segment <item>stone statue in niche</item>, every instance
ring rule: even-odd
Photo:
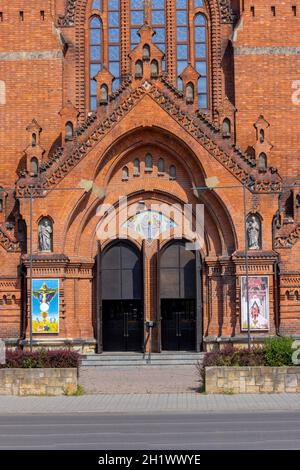
[[[52,251],[52,242],[53,234],[52,225],[51,221],[47,218],[43,218],[40,222],[38,231],[39,249],[40,251],[44,251],[48,252]]]
[[[260,248],[261,232],[261,225],[259,220],[257,216],[253,215],[248,218],[247,225],[247,235],[248,249],[253,250],[259,250]]]
[[[108,101],[108,89],[106,85],[105,84],[101,86],[100,91],[100,103],[102,104],[106,104]]]
[[[191,104],[192,103],[194,102],[194,87],[192,83],[188,83],[186,87],[186,97],[187,103]]]

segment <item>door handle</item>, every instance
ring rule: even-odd
[[[126,337],[129,337],[128,326],[128,312],[126,312],[125,316],[126,314]]]
[[[179,316],[177,311],[176,314],[176,336],[178,337],[180,336],[179,331]]]
[[[182,313],[178,312],[178,336],[181,337],[181,314]]]
[[[126,312],[124,312],[124,337],[128,337],[128,313]]]

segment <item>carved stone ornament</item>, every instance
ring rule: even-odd
[[[58,20],[58,25],[61,26],[67,27],[69,26],[73,26],[75,21],[75,15],[77,0],[66,0],[66,4],[65,13],[64,15],[59,17]]]
[[[196,117],[181,109],[171,97],[173,92],[165,92],[147,82],[147,89],[145,84],[126,93],[123,100],[119,101],[119,106],[113,110],[111,114],[101,119],[94,114],[88,117],[82,127],[77,129],[78,142],[67,153],[64,148],[58,148],[48,161],[43,163],[40,167],[41,178],[36,184],[28,177],[20,178],[17,184],[17,197],[29,197],[30,192],[36,197],[44,197],[46,192],[61,181],[103,138],[113,128],[122,120],[147,93],[152,97],[154,101],[174,119],[192,136],[218,161],[243,184],[247,186],[252,192],[261,192],[266,193],[280,191],[282,183],[279,175],[266,173],[262,179],[254,168],[252,163],[242,151],[235,146],[230,149],[224,146],[222,140],[217,137],[218,130],[202,116]]]
[[[235,20],[235,15],[232,9],[230,4],[230,0],[219,0],[219,2],[221,21],[223,23],[233,23]]]

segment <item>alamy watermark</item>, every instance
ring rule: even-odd
[[[97,237],[101,242],[114,239],[123,239],[146,240],[149,244],[154,240],[167,240],[171,238],[187,240],[186,245],[186,250],[198,250],[202,248],[204,244],[204,204],[185,204],[183,207],[179,204],[170,205],[166,203],[157,203],[149,204],[142,201],[129,205],[126,195],[120,198],[117,207],[110,204],[103,204],[99,206],[96,214],[100,219],[96,231]]]
[[[293,81],[292,82],[292,88],[294,91],[292,94],[292,103],[297,106],[300,105],[300,80],[295,80]]]
[[[292,349],[295,350],[293,354],[292,355],[292,363],[295,365],[300,365],[300,340],[295,340],[292,345]]]
[[[5,364],[6,360],[6,350],[5,343],[4,341],[0,339],[0,364]]]

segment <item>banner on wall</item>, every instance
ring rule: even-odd
[[[32,279],[32,329],[33,333],[45,334],[53,334],[59,332],[59,279]]]
[[[254,331],[265,330],[269,330],[269,278],[266,276],[249,276],[249,299],[250,321],[250,329]],[[241,313],[242,331],[246,331],[248,329],[247,310],[247,276],[241,276]]]

